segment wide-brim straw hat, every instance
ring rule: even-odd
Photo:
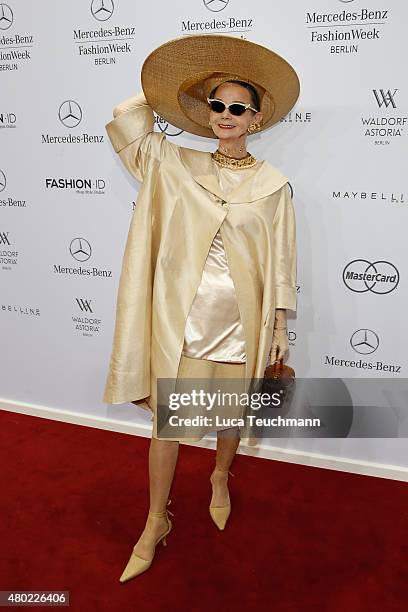
[[[260,110],[263,114],[262,124],[258,132],[268,128],[287,115],[294,105],[299,95],[300,89],[299,79],[293,67],[282,57],[268,48],[250,41],[232,36],[207,34],[183,36],[164,43],[148,55],[143,64],[141,74],[142,87],[148,102],[155,112],[171,125],[196,135],[212,138],[217,138],[209,125],[210,108],[206,100],[213,88],[226,80],[237,79],[245,81],[253,85],[259,94]]]

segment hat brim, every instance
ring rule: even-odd
[[[249,82],[257,89],[260,99],[260,110],[263,114],[263,121],[259,131],[266,129],[285,117],[295,104],[300,92],[300,83],[295,70],[286,60],[276,53],[261,45],[233,36],[207,34],[209,35],[190,35],[173,39],[160,46],[148,55],[143,64],[141,74],[142,87],[148,102],[155,112],[172,125],[189,133],[211,138],[217,138],[208,124],[210,111],[206,98],[215,86],[228,79],[239,79]]]

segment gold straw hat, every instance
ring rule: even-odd
[[[213,88],[226,80],[237,79],[245,81],[253,85],[258,92],[263,120],[259,132],[271,126],[287,115],[294,105],[299,95],[300,85],[298,77],[292,66],[283,58],[264,46],[236,37],[225,35],[190,35],[173,39],[160,46],[147,56],[143,64],[141,74],[142,87],[148,102],[155,112],[172,125],[193,134],[211,138],[217,138],[208,124],[209,120],[210,108],[206,100]]]

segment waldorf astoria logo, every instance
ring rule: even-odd
[[[96,267],[88,267],[80,265],[74,266],[65,266],[58,264],[54,264],[53,269],[54,273],[64,276],[76,277],[78,276],[88,278],[93,277],[112,278],[112,271]],[[90,243],[86,238],[80,237],[74,237],[69,244],[69,252],[71,256],[76,262],[83,263],[89,261],[92,255],[92,248]]]
[[[22,66],[31,60],[31,50],[34,45],[34,36],[22,31],[14,32],[15,22],[12,5],[0,3],[0,70],[5,72],[18,70]]]
[[[254,18],[247,16],[243,18],[228,14],[224,10],[228,7],[231,11],[234,7],[234,2],[227,0],[201,0],[196,0],[194,5],[198,9],[200,3],[204,10],[204,14],[201,18],[190,18],[182,19],[180,29],[182,34],[186,35],[194,33],[223,33],[244,34],[252,31],[254,27]],[[209,18],[205,16],[208,15],[208,11],[215,16]],[[190,9],[193,3],[189,3]]]
[[[398,110],[399,90],[395,89],[373,89],[371,99],[373,104],[377,110],[376,114],[361,117],[361,122],[365,137],[369,138],[373,145],[389,145],[398,138],[405,135],[408,117],[397,114],[393,111]]]
[[[58,124],[67,130],[67,132],[52,135],[48,133],[42,135],[42,144],[99,144],[104,142],[104,134],[97,135],[86,132],[79,133],[74,131],[82,122],[84,118],[84,114],[82,108],[78,102],[71,99],[63,101],[58,107],[57,115],[58,117]]]
[[[15,248],[12,242],[9,232],[4,230],[0,229],[0,262],[2,269],[9,271],[13,269],[17,266],[19,253]]]
[[[397,288],[399,281],[399,273],[396,267],[390,262],[382,260],[372,262],[362,259],[357,259],[348,263],[343,270],[343,281],[347,288],[356,293],[361,293],[370,292],[376,294],[382,295],[390,293]]]
[[[128,24],[125,15],[122,24],[113,22],[117,15],[114,4],[112,0],[93,0],[90,5],[90,13],[95,21],[100,22],[100,26],[95,29],[91,29],[79,27],[73,30],[73,38],[75,53],[77,57],[90,61],[92,66],[100,66],[115,65],[120,58],[125,57],[133,52],[133,48],[136,35],[136,27]]]
[[[387,9],[378,8],[374,10],[364,7],[360,7],[346,0],[339,0],[344,9],[337,11],[310,11],[306,13],[305,21],[310,43],[314,45],[320,46],[332,54],[353,54],[360,52],[360,47],[375,44],[381,39],[390,19],[391,11]]]
[[[94,314],[92,299],[81,297],[75,297],[75,305],[74,312],[72,315],[72,322],[74,327],[74,331],[82,336],[91,337],[98,335],[101,330],[102,320]]]

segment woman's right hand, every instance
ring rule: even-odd
[[[120,115],[129,111],[139,106],[144,104],[148,104],[144,94],[143,90],[137,94],[125,100],[114,107],[113,112],[113,117],[115,118]]]

